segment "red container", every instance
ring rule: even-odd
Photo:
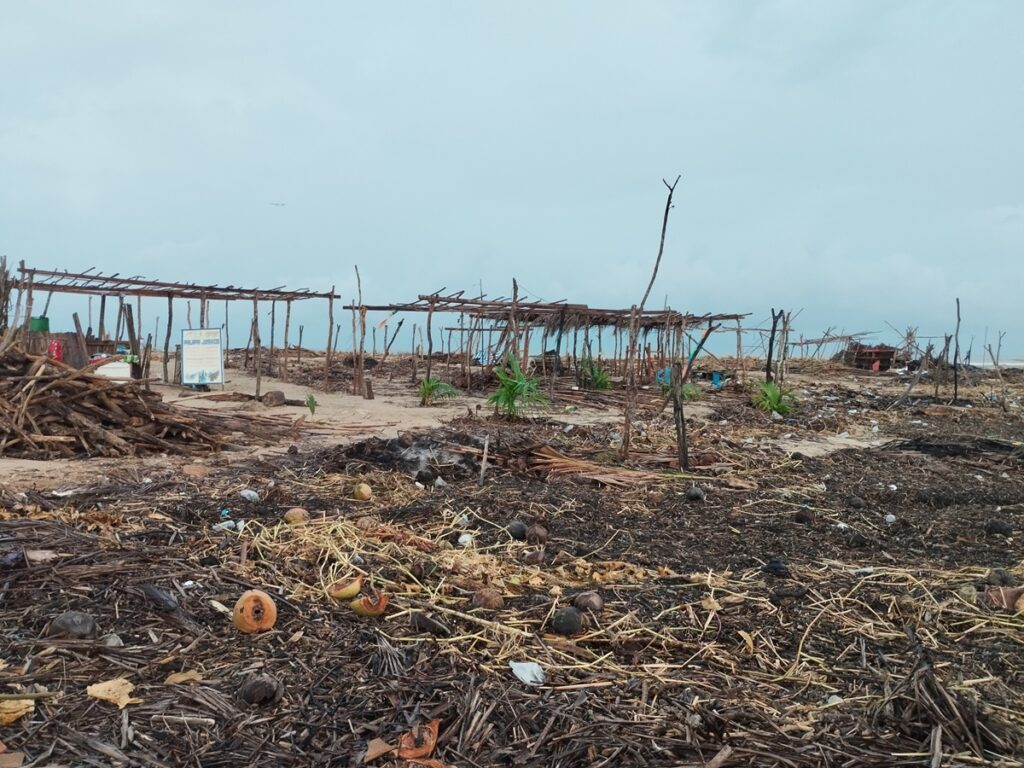
[[[54,360],[59,361],[63,361],[63,354],[64,350],[63,343],[58,340],[52,340],[48,342],[48,356]]]

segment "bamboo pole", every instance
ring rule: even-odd
[[[169,350],[172,331],[173,315],[173,296],[169,294],[167,297],[168,309],[167,325],[165,335],[163,350],[163,378],[165,383],[169,383],[169,373],[168,368]]]

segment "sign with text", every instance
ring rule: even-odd
[[[188,385],[224,384],[224,363],[223,359],[221,329],[187,329],[182,331],[181,384]]]

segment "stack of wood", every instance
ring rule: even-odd
[[[0,356],[0,455],[42,459],[81,456],[123,457],[156,453],[200,453],[238,446],[239,442],[271,443],[295,436],[296,426],[286,417],[235,416],[207,410],[187,409],[165,404],[159,394],[147,390],[138,382],[117,381],[95,374],[96,365],[80,370],[43,356],[28,354],[15,348]]]

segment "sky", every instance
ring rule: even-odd
[[[750,312],[749,325],[764,323],[772,306],[799,312],[794,335],[816,336],[826,329],[878,332],[878,341],[896,342],[895,328],[919,327],[921,336],[953,331],[956,296],[963,305],[962,343],[975,349],[1004,329],[1006,351],[1024,357],[1024,319],[1017,299],[1024,281],[1024,3],[1009,1],[668,1],[305,3],[260,2],[20,3],[5,1],[0,26],[0,253],[31,266],[142,275],[153,279],[336,290],[352,299],[358,264],[366,302],[406,301],[441,288],[509,295],[513,276],[528,296],[623,308],[640,301],[655,261],[666,191],[661,180],[680,176],[662,264],[650,303],[693,312]],[[323,303],[295,310],[309,343],[324,343],[326,319]],[[82,301],[55,299],[51,315],[59,328]],[[156,302],[143,316],[150,325],[162,311]],[[239,306],[231,326],[245,321]]]

